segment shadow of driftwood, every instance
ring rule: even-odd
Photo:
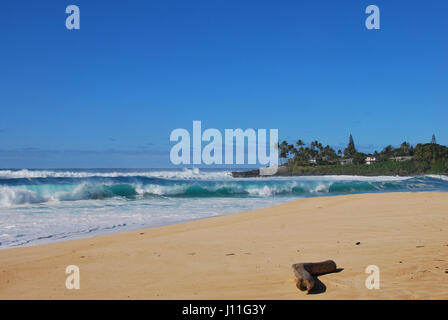
[[[310,294],[320,294],[325,292],[326,291],[326,287],[324,283],[322,283],[318,277],[331,273],[338,273],[344,270],[343,268],[337,268],[335,271],[331,272],[314,275],[313,276],[315,283],[314,287],[307,293]]]

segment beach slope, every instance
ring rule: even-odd
[[[0,250],[0,299],[448,299],[448,193],[384,193],[308,198],[269,208],[149,229],[37,246]],[[333,259],[343,271],[320,276],[319,290],[310,295],[296,289],[291,267],[292,263],[321,261]],[[80,268],[80,290],[66,290],[66,268],[71,264]],[[367,290],[365,268],[370,265],[377,265],[380,271],[380,289]]]

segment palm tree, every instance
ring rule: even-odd
[[[288,147],[288,152],[287,152],[289,156],[295,156],[297,154],[297,150],[295,148],[293,144],[289,144]]]
[[[288,155],[288,144],[284,139],[279,146],[279,155],[280,159],[285,158],[283,159],[287,159]]]
[[[401,151],[401,154],[405,156],[408,155],[409,155],[410,145],[409,143],[405,142],[403,142],[400,147]]]

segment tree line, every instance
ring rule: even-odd
[[[413,162],[404,164],[408,171],[414,171],[420,173],[432,172],[437,173],[448,173],[448,147],[436,143],[435,134],[429,143],[419,143],[414,146],[405,141],[400,146],[396,147],[389,145],[379,152],[375,150],[373,153],[367,153],[359,152],[356,148],[352,134],[350,134],[348,144],[344,150],[339,149],[337,151],[328,145],[324,145],[317,140],[307,144],[301,138],[294,144],[283,141],[278,145],[279,151],[279,156],[284,165],[296,167],[338,165],[343,160],[350,160],[350,165],[363,165],[368,157],[374,158],[375,163],[397,160],[397,157],[406,157],[399,159],[405,162]]]

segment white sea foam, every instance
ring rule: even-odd
[[[428,177],[435,179],[439,179],[444,181],[448,181],[448,176],[444,175],[425,175]]]
[[[115,171],[109,172],[95,171],[97,172],[89,171],[72,171],[38,170],[30,170],[26,169],[16,170],[0,170],[0,178],[7,179],[14,179],[23,178],[27,179],[40,178],[78,178],[101,177],[111,178],[118,177],[148,177],[168,179],[226,179],[231,178],[231,173],[227,171],[215,171],[211,172],[205,171],[205,172],[196,168],[194,169],[186,169],[179,171],[172,171],[168,170],[154,171],[150,170],[146,171]]]
[[[43,197],[37,194],[34,191],[20,188],[0,187],[0,207],[9,207],[17,205],[39,203],[43,202],[48,201],[48,198]]]
[[[205,198],[200,199],[180,198],[164,198],[153,198],[151,202],[143,200],[127,201],[120,199],[110,199],[107,205],[98,205],[98,201],[92,200],[78,201],[75,206],[73,202],[58,202],[50,206],[36,206],[4,209],[0,210],[0,250],[17,246],[31,245],[98,235],[177,223],[197,219],[250,210],[270,206],[288,201],[290,198]],[[13,228],[10,221],[14,221]]]
[[[233,179],[230,171],[203,171],[197,168],[192,169],[175,170],[119,171],[97,171],[85,170],[69,171],[57,170],[31,170],[27,169],[15,170],[0,170],[0,178],[7,179],[14,179],[23,178],[27,179],[40,178],[79,178],[102,177],[108,178],[123,177],[143,177],[169,179],[200,179],[205,180],[228,179]],[[413,178],[412,176],[405,177],[399,176],[367,176],[345,175],[325,175],[323,176],[307,176],[285,177],[275,177],[241,178],[233,180],[254,180],[263,179],[286,180],[296,179],[303,180],[327,180],[350,181],[396,181],[405,180]],[[447,176],[431,175],[427,176],[442,179],[447,179]]]

